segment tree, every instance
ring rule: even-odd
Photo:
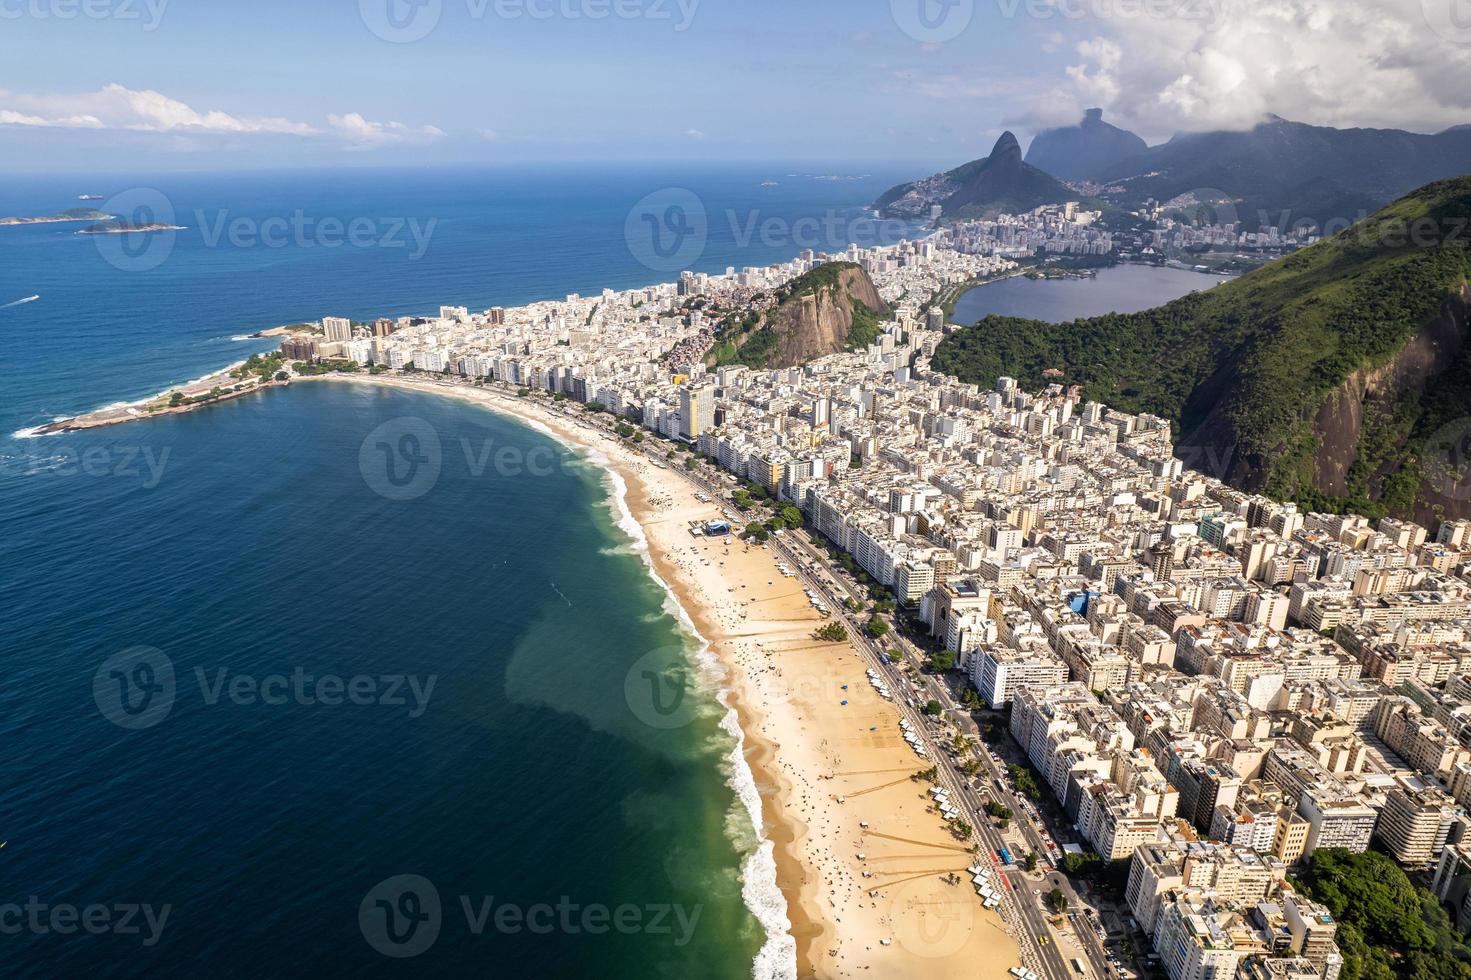
[[[1038,855],[1034,852],[1029,852],[1026,856],[1023,863],[1024,870],[1029,873],[1035,872],[1039,862]]]
[[[937,700],[932,699],[926,703],[923,710],[926,715],[935,716],[939,716],[943,711],[943,705]]]
[[[873,616],[868,621],[865,627],[866,631],[870,637],[877,639],[881,638],[890,632],[890,628],[887,622],[877,616]]]
[[[803,519],[801,511],[793,505],[787,505],[782,508],[781,515],[781,519],[787,527],[795,529],[801,527],[803,523]]]
[[[1054,888],[1045,896],[1044,901],[1051,912],[1056,915],[1060,915],[1066,912],[1068,908],[1068,901],[1066,897],[1060,889]]]
[[[848,638],[848,634],[840,622],[830,622],[816,631],[814,635],[817,639],[829,642],[845,642]]]
[[[1302,878],[1303,888],[1310,897],[1326,906],[1338,922],[1337,936],[1345,961],[1342,977],[1378,978],[1405,977],[1420,980],[1466,980],[1471,977],[1471,949],[1451,923],[1448,914],[1429,891],[1414,885],[1391,858],[1375,852],[1351,853],[1342,849],[1326,848],[1315,851]]]
[[[945,650],[930,654],[928,658],[928,667],[935,672],[944,672],[954,669],[956,662],[956,655],[953,651]]]
[[[178,407],[185,401],[185,397],[182,392],[175,391],[171,395],[169,401],[169,407]]]

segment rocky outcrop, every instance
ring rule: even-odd
[[[886,217],[906,219],[929,218],[937,207],[944,219],[957,219],[979,217],[1000,211],[1025,212],[1046,204],[1059,204],[1078,196],[1052,176],[1024,162],[1018,141],[1011,132],[1004,132],[997,141],[990,155],[947,172],[893,188],[875,202],[873,207]]]
[[[1407,400],[1419,401],[1432,381],[1452,368],[1465,343],[1471,300],[1471,292],[1464,286],[1459,295],[1446,300],[1439,315],[1392,359],[1377,369],[1354,372],[1325,400],[1314,419],[1312,431],[1319,447],[1314,459],[1314,484],[1320,491],[1335,495],[1347,495],[1349,474],[1364,448],[1365,423],[1374,418],[1382,422]],[[1402,439],[1393,445],[1395,458],[1406,448]],[[1385,473],[1375,473],[1375,489]]]
[[[1145,153],[1148,147],[1144,140],[1135,134],[1104,122],[1102,108],[1087,109],[1084,119],[1078,125],[1045,131],[1035,136],[1029,148],[1024,162],[1064,180],[1081,180],[1103,171],[1128,158]]]
[[[717,331],[716,343],[706,360],[708,365],[739,364],[762,370],[801,365],[822,356],[865,347],[881,334],[881,321],[889,312],[868,274],[857,264],[838,262],[824,264],[779,289],[776,306],[737,325],[727,324]]]
[[[848,265],[837,272],[834,286],[796,292],[776,309],[769,320],[776,337],[776,355],[773,367],[800,365],[816,358],[846,350],[855,324],[859,303],[872,315],[886,315],[887,309],[868,274],[860,266]]]

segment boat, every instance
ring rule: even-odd
[[[106,199],[101,195],[87,194],[83,194],[78,196],[77,200],[85,202],[100,201]]]

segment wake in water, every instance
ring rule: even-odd
[[[0,310],[12,308],[40,300],[40,294],[27,297],[0,306]]]

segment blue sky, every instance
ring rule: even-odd
[[[0,171],[205,169],[476,162],[625,161],[901,162],[938,168],[984,155],[1004,127],[1025,141],[1039,127],[1071,121],[1093,103],[1154,141],[1183,128],[1249,124],[1267,110],[1316,122],[1432,129],[1471,118],[1464,86],[1445,85],[1445,64],[1467,64],[1471,45],[1428,28],[1418,0],[1344,0],[1326,20],[1305,0],[1174,0],[1168,16],[1124,18],[1105,0],[0,0]],[[1423,78],[1399,65],[1390,77],[1379,63],[1411,51],[1428,66]],[[1328,71],[1343,72],[1342,98],[1322,96]],[[1377,29],[1371,52],[1344,45]],[[1407,32],[1401,53],[1385,36],[1392,26]],[[1311,86],[1292,80],[1319,71]]]

